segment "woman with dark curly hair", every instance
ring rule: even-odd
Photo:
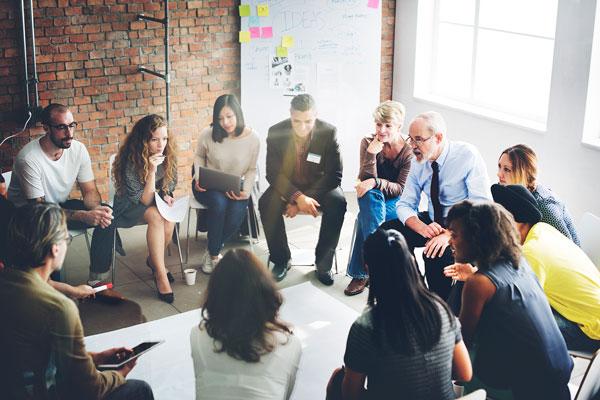
[[[510,389],[515,400],[543,399],[552,400],[570,400],[568,384],[573,364],[544,294],[533,272],[521,254],[520,239],[511,214],[499,205],[487,202],[476,204],[469,201],[464,201],[450,208],[447,219],[451,237],[450,243],[457,263],[472,263],[474,273],[467,277],[463,288],[460,318],[463,336],[474,352],[474,374],[487,386],[500,389]]]
[[[165,249],[171,239],[175,223],[167,221],[159,212],[155,204],[155,192],[158,192],[167,204],[172,204],[174,200],[172,194],[177,182],[177,160],[174,143],[168,132],[166,120],[159,115],[150,114],[137,121],[132,130],[121,146],[113,166],[113,175],[116,187],[114,199],[113,222],[117,227],[131,227],[144,220],[148,225],[146,237],[149,254],[146,263],[153,273],[159,299],[171,304],[175,299],[169,283],[175,281],[166,268],[164,258]]]
[[[268,270],[253,253],[243,249],[229,250],[216,267],[209,281],[205,297],[200,325],[192,328],[190,337],[196,384],[196,399],[209,399],[213,400],[238,398],[248,400],[268,399],[277,400],[290,399],[302,351],[299,339],[293,335],[290,326],[278,318],[279,309],[283,301]]]

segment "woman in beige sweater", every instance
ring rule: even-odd
[[[210,274],[221,257],[220,252],[225,241],[238,230],[243,220],[249,197],[256,178],[256,167],[260,144],[258,135],[255,131],[245,125],[242,111],[238,100],[234,95],[228,94],[217,98],[213,110],[213,120],[210,126],[201,131],[194,159],[194,168],[195,174],[192,184],[192,188],[195,198],[209,209],[207,217],[208,235],[208,254],[201,269],[205,273]],[[199,166],[210,168],[231,174],[238,175],[243,178],[243,187],[239,194],[232,192],[222,192],[203,188],[196,175]]]

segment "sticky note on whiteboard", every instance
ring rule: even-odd
[[[262,27],[261,30],[261,38],[265,39],[274,37],[273,36],[273,34],[272,27],[268,26],[270,27]]]
[[[241,4],[239,7],[239,11],[240,17],[246,17],[250,16],[251,12],[251,9],[249,4]]]
[[[260,26],[260,20],[258,16],[249,16],[248,21],[248,26],[251,27],[256,27]]]
[[[282,38],[282,47],[284,47],[289,48],[294,46],[294,40],[293,36],[289,35],[284,35]]]
[[[239,34],[239,42],[242,43],[247,43],[251,41],[251,36],[250,31],[240,31]]]
[[[375,8],[375,9],[379,7],[379,0],[368,0],[368,2],[367,7],[371,8]]]
[[[276,56],[279,57],[287,57],[288,55],[288,48],[280,46],[279,45],[276,49]]]
[[[257,5],[257,15],[262,17],[266,17],[269,16],[269,8],[268,4],[264,3],[262,3]]]
[[[260,28],[258,27],[249,27],[250,37],[254,39],[255,38],[260,38]]]

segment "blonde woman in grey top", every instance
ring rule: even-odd
[[[194,178],[192,182],[192,190],[195,197],[199,202],[208,207],[207,219],[208,235],[208,255],[205,259],[202,268],[203,272],[209,274],[221,257],[220,252],[225,241],[238,230],[243,220],[251,191],[256,179],[256,166],[260,144],[257,133],[245,125],[242,111],[239,102],[235,96],[230,94],[221,96],[215,101],[212,124],[200,133],[194,160]],[[243,178],[243,187],[239,194],[206,189],[198,179],[197,174],[199,166],[215,169],[230,174],[238,175]]]

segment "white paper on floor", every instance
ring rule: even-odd
[[[325,397],[326,384],[334,368],[341,366],[348,332],[358,313],[315,287],[310,282],[283,289],[284,303],[281,310],[282,319],[292,324],[296,335],[300,338],[303,346],[303,353],[292,399],[319,399]],[[127,346],[132,347],[142,342],[162,339],[167,342],[142,356],[128,378],[145,380],[152,386],[156,399],[195,399],[194,375],[189,342],[190,329],[200,321],[200,310],[193,310],[188,312],[119,330],[92,336],[86,338],[87,351],[99,351],[113,347]]]

